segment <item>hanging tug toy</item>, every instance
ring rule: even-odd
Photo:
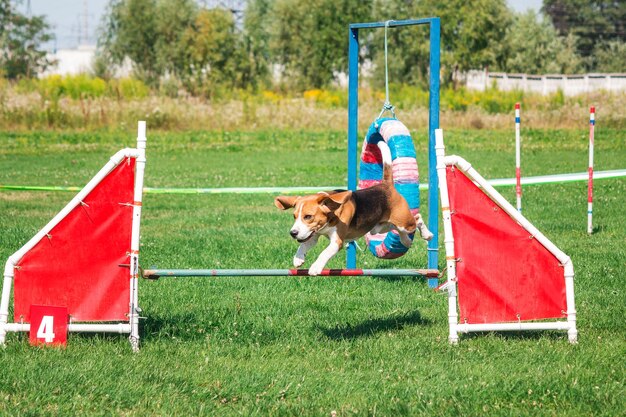
[[[419,217],[419,176],[415,150],[410,133],[406,126],[396,119],[395,109],[389,100],[389,91],[387,57],[387,28],[391,21],[387,21],[385,27],[385,74],[386,100],[378,117],[370,126],[363,144],[360,164],[358,189],[368,188],[383,181],[383,164],[381,152],[377,144],[381,141],[386,142],[390,150],[393,163],[393,179],[396,190],[405,198],[414,217]],[[409,248],[402,243],[396,231],[383,234],[372,234],[368,233],[365,237],[369,250],[377,257],[387,259],[397,258],[405,254]],[[390,112],[392,117],[382,117],[386,111]],[[408,236],[413,240],[414,234]]]

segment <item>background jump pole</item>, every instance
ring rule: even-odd
[[[595,114],[595,107],[591,105],[590,109],[589,132],[589,153],[588,176],[588,200],[587,223],[587,233],[592,235],[593,231],[593,223],[592,219],[593,213],[593,169],[594,147]]]
[[[429,118],[428,145],[429,153],[428,160],[429,184],[428,207],[428,227],[433,234],[433,238],[428,244],[428,269],[437,269],[438,267],[439,193],[438,177],[436,169],[435,130],[439,128],[440,82],[440,21],[438,17],[422,19],[350,24],[349,29],[349,63],[348,67],[349,73],[348,91],[349,95],[348,108],[348,188],[355,191],[357,187],[358,133],[358,87],[359,51],[358,30],[363,29],[372,29],[390,27],[421,25],[428,25],[430,30],[430,45]],[[346,265],[348,269],[356,269],[356,249],[352,242],[348,247]],[[435,288],[438,284],[438,278],[429,278],[428,282],[429,286]]]
[[[521,122],[520,117],[520,103],[515,103],[515,127],[516,149],[516,192],[517,208],[518,212],[522,212],[521,200],[522,196],[521,181],[521,147],[520,126]]]

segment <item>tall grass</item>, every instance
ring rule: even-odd
[[[125,129],[139,119],[147,120],[152,129],[185,130],[217,129],[226,130],[284,129],[296,126],[306,129],[345,129],[347,125],[347,91],[343,89],[327,90],[308,90],[301,93],[284,93],[273,91],[233,91],[209,101],[203,98],[188,96],[174,85],[164,85],[160,91],[151,91],[139,81],[131,79],[108,80],[79,75],[66,77],[52,76],[38,80],[23,80],[16,84],[0,82],[0,128],[13,130],[46,129],[114,130]],[[598,125],[614,128],[626,128],[625,94],[607,94],[603,92],[566,98],[561,92],[546,96],[515,91],[503,92],[492,89],[482,92],[461,89],[444,89],[441,93],[441,125],[462,128],[495,129],[511,127],[514,102],[522,102],[524,127],[541,128],[580,128],[587,123],[589,104],[597,107]],[[428,91],[407,85],[391,85],[391,100],[400,119],[412,126],[423,126],[428,124]],[[359,91],[360,127],[365,128],[379,113],[385,96],[381,91],[364,88]]]

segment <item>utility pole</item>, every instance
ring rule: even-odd
[[[89,43],[88,19],[88,1],[84,0],[83,22],[84,24],[84,43],[87,44]]]
[[[88,6],[88,0],[83,0],[83,12],[78,14],[77,17],[78,44],[78,46],[89,44],[89,38],[90,40],[88,21],[89,21]]]

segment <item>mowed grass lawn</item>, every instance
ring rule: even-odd
[[[569,345],[565,332],[500,333],[463,336],[457,347],[447,344],[447,297],[430,289],[423,280],[406,278],[185,278],[140,282],[142,350],[133,355],[125,336],[71,334],[67,349],[32,348],[26,335],[10,334],[6,348],[0,351],[0,416],[62,415],[187,416],[198,415],[356,415],[387,416],[408,415],[509,415],[616,416],[625,414],[626,302],[626,229],[623,212],[626,205],[626,178],[596,181],[594,215],[596,233],[586,235],[586,183],[574,183],[524,187],[524,214],[574,261],[579,344]],[[316,186],[346,184],[346,133],[297,131],[153,133],[149,130],[146,187]],[[288,268],[297,245],[287,235],[293,218],[273,206],[273,195],[146,195],[144,199],[141,261],[142,267],[189,268]],[[135,132],[0,133],[0,184],[83,186],[118,148],[134,145]],[[0,258],[4,262],[72,198],[72,193],[0,191]],[[587,132],[583,130],[524,131],[523,175],[534,175],[585,171],[587,166]],[[462,155],[487,178],[511,177],[514,172],[513,131],[449,131],[445,132],[448,152]],[[596,136],[596,170],[626,168],[626,132],[598,129]],[[425,243],[417,242],[407,256],[395,261],[382,261],[360,251],[359,265],[373,268],[425,267]],[[427,177],[425,131],[415,134],[424,183]],[[329,266],[342,267],[345,257],[343,252]],[[500,189],[513,202],[514,187]]]

